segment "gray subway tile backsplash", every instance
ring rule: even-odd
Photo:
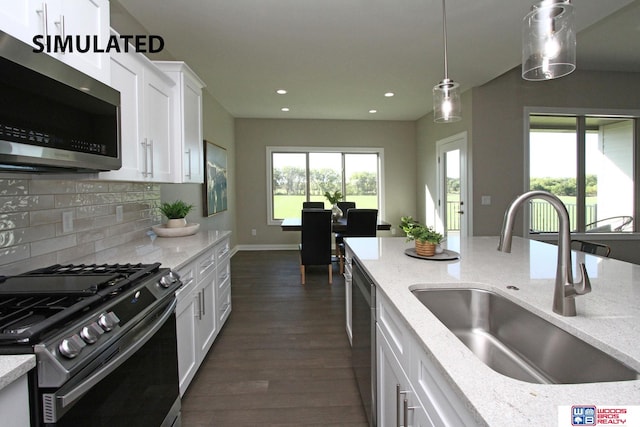
[[[0,275],[15,274],[55,263],[63,263],[140,238],[144,237],[152,225],[160,223],[161,217],[158,208],[160,204],[160,184],[82,180],[37,177],[37,179],[25,178],[0,178]],[[73,230],[64,230],[62,220],[63,212],[70,212],[73,219]],[[116,220],[116,206],[122,206],[123,213],[121,223]]]

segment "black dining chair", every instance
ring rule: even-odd
[[[306,277],[305,266],[310,265],[328,265],[329,284],[332,284],[332,251],[331,244],[332,222],[332,215],[331,210],[317,209],[302,209],[302,226],[300,250],[300,262],[301,282],[304,286]]]
[[[339,269],[341,275],[344,270],[344,237],[375,237],[377,233],[377,219],[378,209],[364,209],[352,208],[347,210],[346,219],[346,230],[342,233],[336,233],[336,253],[339,263]]]
[[[571,239],[571,249],[578,250],[587,253],[597,255],[604,257],[609,257],[611,250],[610,246],[605,244],[590,241],[586,241],[577,239]]]
[[[337,202],[337,205],[339,209],[343,212],[343,217],[347,218],[346,217],[348,208],[349,209],[357,208],[356,207],[356,202],[341,201],[343,202]]]
[[[304,203],[303,201],[303,209],[307,209],[311,208],[316,209],[324,209],[324,202],[309,201],[305,201]]]

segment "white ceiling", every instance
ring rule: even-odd
[[[335,119],[415,120],[432,110],[432,87],[443,78],[442,4],[439,0],[116,0],[152,34],[162,35],[166,50],[175,58],[187,62],[206,83],[208,92],[235,118],[300,118]],[[535,0],[447,0],[447,16],[449,77],[460,83],[463,91],[491,80],[521,63],[521,22]],[[640,0],[574,0],[578,32],[578,68],[615,70],[640,72]],[[288,90],[287,95],[276,95],[275,90],[281,88]],[[394,98],[383,97],[388,90],[395,93]],[[279,111],[283,106],[290,107],[290,112]],[[369,114],[369,109],[377,109],[377,114]]]

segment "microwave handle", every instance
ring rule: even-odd
[[[49,400],[54,399],[54,408],[51,415],[52,419],[45,419],[45,423],[55,423],[66,412],[66,408],[79,399],[98,383],[125,362],[136,352],[148,342],[162,327],[174,312],[177,304],[176,298],[173,299],[164,310],[160,318],[156,319],[151,327],[145,331],[143,335],[130,346],[124,349],[113,359],[90,376],[67,392],[62,391],[63,394],[58,394],[62,389],[57,392],[43,395],[43,400]]]

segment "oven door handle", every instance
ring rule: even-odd
[[[85,394],[94,386],[116,369],[122,364],[151,339],[162,327],[174,312],[177,304],[176,298],[174,297],[162,314],[144,334],[130,346],[121,351],[115,358],[67,392],[63,392],[61,388],[58,392],[44,395],[44,400],[55,398],[55,403],[54,420],[45,420],[45,422],[57,422],[58,418],[66,412],[66,408],[71,405]]]

